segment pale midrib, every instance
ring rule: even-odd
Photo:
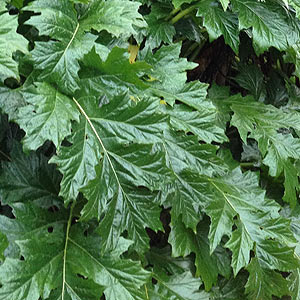
[[[104,155],[107,157],[109,164],[111,168],[116,179],[118,185],[122,193],[127,200],[129,200],[128,196],[123,189],[123,188],[120,182],[117,174],[115,170],[111,160],[108,152],[104,146],[104,145],[99,135],[91,121],[91,120],[82,107],[77,100],[73,97],[73,100],[76,104],[80,111],[83,115],[91,127],[103,150]],[[130,208],[129,211],[130,213]]]
[[[81,106],[75,98],[73,96],[73,100],[76,104],[80,111],[86,119],[90,126],[91,126],[92,130],[94,133],[102,148],[105,156],[106,156],[116,179],[119,186],[123,193],[124,193],[123,189],[120,182],[113,165],[109,155],[99,135],[91,121],[89,117]]]
[[[64,300],[65,289],[66,281],[66,260],[69,237],[69,233],[72,219],[73,211],[73,209],[75,205],[76,202],[74,201],[70,209],[70,213],[67,225],[66,234],[66,239],[63,254],[63,263],[62,286],[62,290],[61,299]]]
[[[68,49],[72,43],[78,31],[79,27],[79,23],[77,23],[77,25],[71,39],[70,40],[62,55],[62,57],[66,55],[65,54]]]

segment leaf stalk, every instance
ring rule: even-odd
[[[193,5],[185,9],[180,12],[175,16],[171,19],[171,24],[174,24],[184,17],[190,13],[198,6],[195,5]]]

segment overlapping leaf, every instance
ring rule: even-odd
[[[181,217],[186,226],[194,230],[195,231],[201,216],[200,208],[203,208],[203,203],[201,199],[201,195],[190,183],[191,179],[195,173],[200,174],[206,174],[210,176],[217,174],[225,174],[226,168],[221,160],[216,155],[216,147],[209,145],[201,145],[197,144],[197,139],[193,136],[188,136],[178,133],[172,132],[165,132],[164,139],[164,148],[166,152],[168,164],[169,168],[173,171],[176,179],[172,187],[175,190],[171,192],[172,197],[163,204],[172,207],[173,216],[178,218]],[[182,172],[187,169],[194,170],[190,172]]]
[[[172,44],[174,35],[176,34],[175,28],[171,23],[166,20],[170,13],[172,9],[172,5],[168,3],[152,3],[151,9],[151,13],[144,17],[148,25],[147,32],[147,42],[146,47],[150,47],[152,49],[158,47],[163,42],[168,44]]]
[[[13,58],[13,53],[19,50],[24,53],[28,53],[27,44],[28,46],[28,41],[21,35],[17,33],[18,21],[18,15],[11,15],[7,12],[5,0],[1,2],[0,11],[1,18],[0,21],[0,79],[2,83],[6,78],[11,77],[15,78],[19,80],[18,64]]]
[[[212,178],[204,175],[200,176],[195,174],[190,177],[189,184],[197,191],[205,211],[211,217],[211,222],[209,234],[210,246],[211,252],[214,251],[224,235],[227,235],[230,239],[227,245],[232,251],[232,265],[235,274],[249,262],[249,253],[253,246],[253,242],[256,242],[256,253],[261,264],[265,267],[270,268],[269,260],[272,256],[272,267],[284,270],[293,269],[298,265],[293,255],[293,249],[288,247],[285,243],[280,243],[285,240],[293,241],[294,239],[287,225],[288,223],[285,219],[281,219],[278,214],[279,206],[273,201],[268,200],[264,198],[264,191],[258,187],[258,180],[255,174],[248,172],[243,175],[239,169],[235,169],[232,173],[224,178]],[[234,223],[238,227],[232,232],[232,227]],[[240,222],[233,221],[237,217]],[[188,171],[183,171],[183,175]],[[270,232],[274,233],[270,236]],[[268,241],[263,241],[268,238]]]
[[[247,268],[250,274],[249,279],[246,285],[246,291],[249,299],[262,299],[271,300],[273,295],[280,297],[290,294],[287,285],[287,281],[285,281],[281,274],[271,270],[261,268],[256,258],[251,260],[251,262]]]
[[[135,239],[135,247],[141,251],[148,247],[148,240],[144,227],[147,226],[156,230],[162,228],[159,218],[160,210],[155,200],[155,195],[142,187],[157,188],[166,181],[168,175],[168,171],[163,169],[164,159],[161,154],[150,146],[142,146],[134,145],[126,149],[112,152],[108,151],[105,155],[103,160],[97,171],[97,177],[92,181],[82,190],[84,194],[89,201],[82,211],[82,219],[94,217],[100,218],[101,214],[107,210],[107,213],[100,227],[100,231],[107,239],[107,247],[114,245],[117,241],[120,234],[126,229],[130,238]],[[165,174],[166,178],[162,178],[163,174]],[[133,189],[134,186],[141,188]]]
[[[100,0],[34,0],[16,17],[18,10],[10,6],[12,15],[7,13],[5,2],[0,3],[0,40],[4,39],[0,59],[0,78],[5,81],[0,87],[0,109],[25,130],[24,146],[28,150],[35,150],[49,140],[49,152],[54,153],[49,165],[45,156],[31,153],[27,157],[16,148],[6,158],[6,128],[10,126],[23,134],[16,126],[3,122],[0,147],[5,147],[2,157],[10,161],[0,165],[0,195],[2,204],[9,204],[13,211],[5,208],[0,215],[0,300],[97,300],[101,298],[125,300],[239,299],[270,299],[290,294],[295,300],[299,295],[299,219],[297,213],[289,214],[276,202],[268,199],[259,184],[272,181],[261,167],[262,181],[254,170],[243,172],[238,166],[240,161],[233,161],[227,142],[227,134],[231,144],[233,134],[239,139],[236,128],[244,143],[242,159],[254,158],[245,146],[252,141],[261,162],[281,188],[284,174],[284,200],[297,207],[297,193],[299,189],[300,115],[288,106],[280,109],[265,104],[264,78],[270,77],[274,84],[267,87],[268,96],[274,97],[276,84],[270,74],[248,66],[255,53],[242,53],[239,58],[248,65],[235,77],[239,85],[255,97],[229,97],[229,87],[210,88],[210,100],[206,99],[208,85],[198,81],[187,82],[187,72],[198,65],[181,57],[191,57],[211,47],[208,43],[202,48],[204,40],[209,36],[211,41],[222,36],[237,55],[240,41],[252,40],[257,54],[272,47],[286,51],[286,61],[296,64],[296,76],[299,72],[298,42],[299,38],[298,1],[208,0],[194,2],[189,0],[158,1]],[[158,242],[169,251],[149,249],[149,244],[162,235],[166,238]],[[27,41],[15,31],[19,32],[28,38],[33,51],[27,57]],[[133,44],[137,40],[134,60],[126,43]],[[182,25],[189,26],[196,38],[185,35]],[[18,9],[22,9],[23,1],[10,1]],[[124,257],[143,260],[145,267]],[[277,68],[290,68],[279,59]],[[294,79],[285,77],[286,85],[290,85]],[[172,42],[184,38],[183,46]],[[186,47],[197,50],[191,56]],[[280,272],[292,272],[287,279]],[[63,174],[62,180],[55,167]],[[22,75],[19,81],[18,66]],[[72,202],[72,209],[65,208]],[[169,211],[172,218],[169,225]]]
[[[223,35],[225,41],[237,54],[239,49],[239,32],[238,19],[236,15],[229,11],[224,11],[224,10],[228,4],[225,3],[226,1],[222,3],[224,9],[218,6],[217,1],[213,0],[200,1],[197,15],[203,16],[204,20],[203,24],[206,28],[212,41]]]
[[[253,39],[254,45],[258,52],[261,53],[272,46],[277,48],[280,50],[285,50],[299,39],[299,22],[293,17],[292,12],[287,9],[278,1],[265,1],[249,0],[245,1],[237,0],[232,0],[231,2],[233,6],[233,11],[237,13],[239,18],[239,25],[240,29],[245,29],[252,28]]]
[[[216,125],[217,113],[217,109],[211,102],[206,100],[202,101],[198,100],[198,111],[196,111],[190,107],[186,105],[174,105],[173,108],[166,108],[165,112],[170,116],[170,120],[171,126],[175,129],[183,131],[187,133],[193,133],[200,140],[209,143],[213,141],[218,142],[223,142],[227,140],[227,138],[222,128]]]
[[[73,145],[68,147],[65,146],[61,147],[57,155],[51,159],[50,163],[56,163],[60,172],[64,175],[61,184],[60,195],[65,199],[66,203],[77,197],[80,188],[86,184],[87,182],[95,177],[95,167],[99,162],[102,156],[101,153],[101,148],[97,141],[93,137],[92,129],[86,120],[81,119],[79,124],[74,124],[72,129],[74,133],[69,140]]]
[[[24,106],[26,103],[24,99],[20,90],[21,89],[11,89],[7,87],[0,85],[0,107],[3,113],[6,113],[9,117],[10,120],[16,120],[18,116],[19,110],[19,108]]]
[[[147,89],[148,85],[139,78],[152,67],[144,62],[136,62],[132,65],[129,61],[129,57],[127,50],[115,47],[110,52],[104,62],[101,57],[93,48],[88,54],[84,56],[82,69],[80,75],[82,79],[80,82],[80,89],[77,93],[77,97],[76,98],[85,96],[89,97],[93,96],[98,97],[101,95],[105,95],[110,98],[126,92],[129,90],[133,93],[137,93],[137,91],[143,91]]]
[[[98,108],[97,93],[91,89],[82,94],[78,100],[82,103],[84,108],[87,112],[92,123],[104,144],[105,147],[117,149],[120,145],[129,147],[131,142],[136,142],[146,144],[160,141],[161,132],[165,126],[165,117],[154,113],[158,108],[158,101],[144,100],[136,103],[127,95],[116,97],[108,104]],[[103,148],[91,126],[86,119],[82,117],[79,125],[75,124],[73,127],[74,134],[70,140],[72,145],[68,147],[64,146],[60,149],[57,156],[50,161],[57,163],[64,176],[62,181],[60,195],[64,197],[67,202],[77,197],[80,188],[87,184],[87,182],[95,177],[95,166],[99,164],[102,156]],[[92,216],[96,216],[100,217],[101,212],[92,204],[93,210]]]
[[[104,1],[100,0],[94,1],[87,7],[82,15],[78,16],[73,4],[69,0],[57,1],[40,0],[29,3],[31,4],[25,9],[40,13],[32,18],[26,23],[36,27],[39,31],[40,35],[46,35],[54,39],[47,42],[37,42],[32,53],[33,61],[36,68],[42,70],[40,79],[46,79],[55,82],[60,82],[60,87],[67,91],[74,92],[78,87],[78,77],[79,65],[78,60],[82,59],[84,55],[90,51],[94,45],[97,36],[87,32],[93,29],[98,31],[105,30],[118,37],[120,36],[127,37],[136,32],[134,26],[140,27],[146,25],[141,16],[138,12],[138,8],[140,4],[136,2],[115,0],[111,1]]]
[[[186,84],[187,77],[186,70],[192,69],[197,66],[195,63],[189,62],[185,59],[179,57],[180,53],[180,45],[174,44],[175,45],[166,46],[161,48],[153,55],[151,51],[143,52],[141,56],[146,62],[152,66],[151,72],[147,73],[151,76],[150,81],[153,93],[158,96],[163,98],[168,103],[173,106],[175,100],[179,100],[187,104],[192,103],[196,105],[198,101],[205,98],[206,94],[207,85],[197,82],[193,82]]]
[[[255,65],[243,65],[239,66],[239,73],[235,78],[235,81],[243,88],[247,90],[254,96],[256,100],[263,99],[264,95],[266,91],[265,90],[264,77],[262,71]]]
[[[80,114],[74,102],[68,97],[61,93],[54,87],[46,83],[35,83],[36,87],[32,86],[22,92],[24,99],[29,104],[19,110],[19,115],[17,120],[21,127],[25,130],[26,134],[24,141],[24,145],[26,149],[35,150],[42,145],[47,140],[52,141],[56,147],[59,147],[64,138],[71,133],[71,121],[74,120],[79,121],[79,116]]]
[[[171,299],[178,300],[208,300],[210,296],[203,291],[199,292],[199,287],[201,284],[201,280],[194,278],[190,272],[186,272],[181,274],[177,274],[172,276],[167,276],[162,272],[159,274],[155,273],[155,277],[158,282],[155,286],[154,291],[150,290],[150,299],[155,300],[167,300]]]
[[[23,153],[19,145],[15,144],[15,145],[11,153],[13,160],[12,162],[2,162],[2,168],[0,178],[0,195],[2,204],[11,204],[17,202],[25,202],[29,201],[38,203],[41,205],[50,205],[59,201],[58,196],[60,178],[59,174],[55,170],[55,166],[49,166],[46,158],[42,155],[38,155],[34,153],[31,153],[27,156]]]
[[[144,227],[148,226],[154,229],[162,229],[159,219],[159,209],[155,201],[155,195],[148,190],[157,190],[167,183],[171,174],[167,168],[164,153],[161,148],[152,144],[160,140],[165,122],[165,117],[160,114],[154,115],[156,109],[159,104],[156,99],[144,100],[136,103],[130,99],[128,94],[113,98],[110,103],[99,108],[95,102],[83,103],[83,107],[74,99],[84,114],[80,124],[72,140],[72,145],[68,147],[62,147],[60,153],[51,161],[57,163],[64,176],[61,185],[61,193],[67,203],[76,198],[80,188],[88,201],[82,212],[82,221],[95,217],[100,219],[105,211],[107,213],[99,230],[106,239],[104,244],[109,248],[117,242],[120,235],[124,230],[128,230],[129,237],[135,240],[137,249],[147,248],[148,239]],[[93,169],[97,164],[96,173]],[[147,114],[152,117],[146,118]]]
[[[177,8],[181,6],[181,5],[185,3],[190,3],[194,1],[192,0],[172,0],[172,2],[175,8]]]
[[[217,282],[218,274],[221,274],[226,277],[230,276],[231,271],[230,268],[230,259],[224,248],[218,247],[213,254],[210,253],[209,246],[209,242],[207,236],[208,230],[208,226],[201,222],[196,234],[189,229],[186,228],[179,218],[176,218],[172,224],[172,230],[169,239],[169,241],[172,246],[172,253],[175,257],[180,256],[184,257],[188,255],[192,252],[196,254],[195,262],[196,268],[196,275],[201,277],[204,282],[206,290],[210,290],[213,285]]]
[[[226,10],[230,2],[229,0],[219,0],[219,1],[222,5],[223,9]]]
[[[53,221],[53,214],[28,204],[21,207],[14,207],[17,219],[10,222],[14,226],[24,224],[28,225],[27,219],[31,218],[32,207],[37,212],[36,217],[31,223],[37,227],[31,235],[19,236],[17,241],[24,259],[7,258],[1,268],[0,280],[2,285],[0,289],[0,299],[8,299],[12,297],[16,300],[27,299],[38,300],[40,296],[44,298],[61,299],[99,299],[103,291],[108,299],[143,299],[143,291],[138,288],[147,282],[150,273],[143,270],[139,264],[129,260],[120,259],[119,255],[127,249],[120,243],[116,252],[100,256],[99,248],[101,243],[99,236],[91,234],[87,237],[83,234],[84,228],[79,225],[71,226],[72,210],[69,218]]]
[[[286,189],[284,199],[295,206],[296,196],[295,192],[298,186],[294,176],[297,172],[294,166],[289,160],[289,158],[299,159],[300,140],[292,136],[289,130],[291,127],[298,131],[300,127],[299,116],[297,112],[282,111],[270,105],[265,105],[255,101],[250,97],[243,98],[238,95],[230,98],[224,102],[235,112],[230,123],[237,127],[243,142],[247,143],[247,137],[253,138],[258,141],[258,146],[264,158],[262,162],[269,167],[269,172],[271,176],[279,176],[283,171],[285,175],[285,183]]]

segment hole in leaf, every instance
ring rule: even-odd
[[[77,272],[77,276],[82,279],[87,280],[88,278],[83,275],[82,275],[78,273]]]
[[[154,278],[152,278],[152,282],[153,284],[157,284],[158,281]]]
[[[49,229],[47,229],[49,233],[52,233],[54,229],[51,225],[50,227],[47,228]]]
[[[77,223],[78,219],[79,218],[75,217],[72,219],[71,225],[73,225]]]
[[[24,256],[21,256],[20,259],[22,261],[26,260],[25,259]]]

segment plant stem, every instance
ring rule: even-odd
[[[170,16],[176,15],[180,10],[180,7],[176,8],[175,8],[171,11]]]
[[[185,9],[180,12],[175,16],[171,19],[171,24],[173,24],[180,20],[182,18],[187,15],[191,12],[196,8],[196,5],[193,5]]]
[[[253,167],[254,165],[254,163],[252,162],[241,162],[240,165],[242,167]]]
[[[199,44],[195,42],[193,42],[189,47],[184,54],[184,57],[188,57],[198,46]]]

